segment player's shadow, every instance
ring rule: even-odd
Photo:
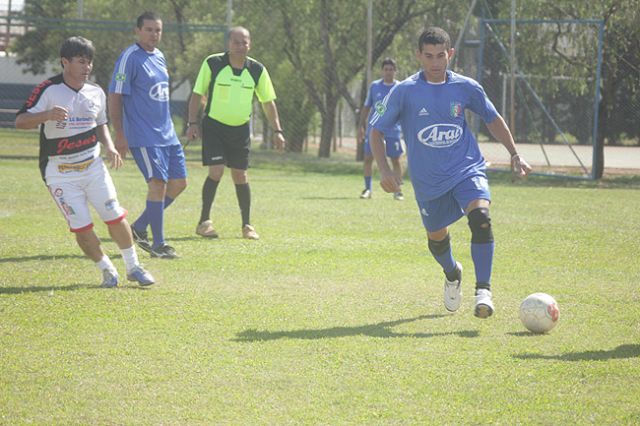
[[[34,261],[43,261],[71,259],[86,259],[85,255],[75,255],[68,254],[70,255],[38,255],[30,256],[14,257],[0,258],[0,263],[16,263]],[[112,258],[118,257],[120,255],[113,255]]]
[[[210,238],[206,239],[200,236],[174,236],[167,238],[167,243],[178,241],[215,241],[220,239],[218,238]],[[101,237],[100,239],[102,243],[115,243],[111,238],[107,237]],[[138,247],[137,249],[138,254],[145,252]],[[116,257],[119,256],[115,254],[113,255],[109,254],[109,257]]]
[[[614,359],[623,359],[640,357],[640,344],[623,344],[611,350],[600,350],[577,352],[571,352],[560,355],[521,354],[512,356],[515,358],[526,360],[538,359],[568,361],[604,361]]]
[[[398,325],[426,319],[435,319],[447,316],[440,314],[424,315],[416,317],[359,326],[347,327],[334,327],[322,329],[305,329],[286,331],[272,331],[249,329],[238,333],[234,341],[243,342],[268,341],[282,339],[297,339],[308,340],[345,337],[366,336],[380,338],[393,338],[402,337],[425,338],[449,336],[455,335],[461,337],[473,338],[479,335],[478,331],[474,330],[469,330],[446,332],[418,333],[397,333],[391,330],[391,328]]]
[[[84,289],[90,289],[104,291],[121,291],[125,290],[144,291],[150,290],[153,286],[126,285],[120,284],[116,289],[112,288],[102,288],[99,283],[93,283],[91,284],[74,284],[59,286],[44,285],[40,286],[16,287],[4,287],[0,286],[0,295],[4,294],[9,295],[16,295],[28,293],[40,293],[47,292],[53,295],[57,292],[69,292]]]
[[[326,201],[351,200],[356,199],[353,197],[348,197],[344,196],[340,197],[338,196],[334,197],[320,196],[308,196],[306,197],[301,197],[302,200],[324,201]]]
[[[56,286],[45,285],[41,286],[17,287],[0,287],[0,294],[18,294],[29,293],[52,292],[60,292],[75,291],[80,289],[95,288],[97,285],[81,284],[72,284],[74,285]]]

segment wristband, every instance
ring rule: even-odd
[[[284,133],[282,129],[278,130],[274,130],[274,133],[278,134],[277,133],[283,134]]]

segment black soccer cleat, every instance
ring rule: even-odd
[[[165,259],[172,259],[179,258],[174,248],[166,244],[165,244],[157,248],[154,248],[150,251],[151,257],[155,257]]]
[[[152,247],[148,239],[148,235],[147,231],[140,231],[136,230],[132,225],[131,227],[131,231],[133,239],[140,249],[149,253],[153,252],[152,251]]]

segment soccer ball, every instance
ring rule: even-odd
[[[520,305],[520,318],[524,326],[533,333],[544,333],[549,331],[554,328],[558,321],[560,312],[557,303],[553,297],[545,293],[535,293],[526,297]]]

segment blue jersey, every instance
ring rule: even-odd
[[[473,176],[485,176],[485,162],[475,138],[467,125],[465,118],[465,110],[475,111],[486,123],[493,122],[498,116],[497,111],[478,82],[448,70],[446,74],[446,81],[441,84],[428,83],[422,71],[405,80],[396,86],[375,113],[370,124],[381,132],[399,120],[407,148],[408,166],[417,201],[432,200],[446,193],[462,181]]]
[[[399,82],[396,80],[390,85],[384,83],[383,79],[378,79],[371,83],[368,91],[364,106],[370,108],[369,116],[367,121],[370,122],[377,108],[382,104],[383,100],[388,94]],[[394,123],[393,125],[389,126],[383,130],[380,129],[385,136],[385,140],[400,140],[401,131],[399,123]],[[368,138],[371,128],[369,124],[366,130],[366,138]]]
[[[175,132],[171,117],[169,100],[169,77],[164,56],[158,49],[148,52],[137,44],[133,44],[122,52],[116,63],[109,88],[109,92],[123,95],[123,125],[125,134],[130,147],[168,146],[180,143]]]

